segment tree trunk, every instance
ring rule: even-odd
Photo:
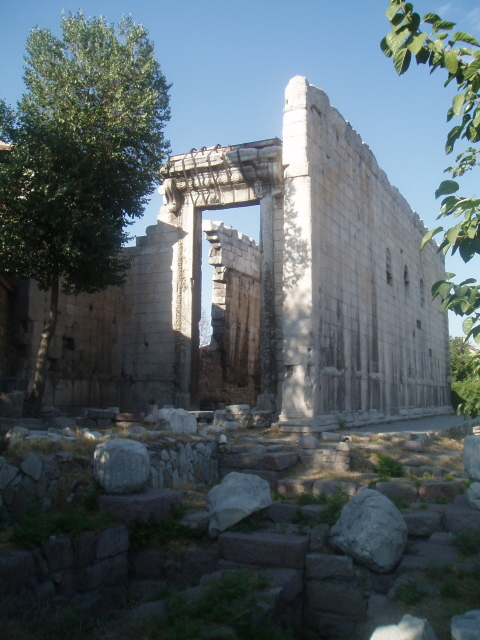
[[[49,347],[56,327],[58,314],[59,286],[59,278],[52,278],[50,307],[48,319],[41,336],[36,362],[33,388],[28,400],[27,410],[30,415],[37,414],[40,410],[45,387]]]

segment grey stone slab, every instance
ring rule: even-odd
[[[442,516],[438,513],[427,511],[419,511],[414,513],[404,513],[403,516],[407,526],[409,536],[418,537],[428,537],[436,532],[440,532],[442,528]]]
[[[403,573],[406,571],[410,571],[420,567],[431,566],[442,566],[448,564],[455,564],[458,556],[457,551],[454,547],[451,547],[440,544],[433,544],[429,542],[418,542],[413,543],[414,555],[404,555],[399,566],[399,572]]]
[[[297,505],[286,504],[278,502],[274,502],[268,509],[267,514],[270,520],[274,522],[281,523],[291,523],[293,519],[297,509]]]
[[[33,480],[38,481],[40,477],[42,471],[43,465],[42,460],[36,454],[32,453],[28,453],[22,460],[20,466],[21,470],[27,475],[31,477]]]
[[[99,562],[77,571],[76,578],[77,587],[78,591],[88,591],[109,585],[112,578],[113,560],[112,558],[108,558]]]
[[[360,617],[365,615],[366,611],[366,605],[363,588],[354,586],[348,582],[337,582],[322,580],[309,580],[307,584],[307,602],[309,607],[315,611],[325,611],[344,615],[350,618]]]
[[[131,524],[136,520],[147,521],[151,516],[156,519],[170,517],[170,505],[174,503],[177,504],[181,503],[181,495],[172,489],[164,488],[159,489],[148,489],[141,493],[124,495],[102,495],[99,499],[99,510],[111,513],[121,522],[127,525]]]
[[[240,533],[227,532],[220,534],[218,540],[219,550],[222,556],[227,560],[263,566],[272,566],[299,569],[303,569],[310,542],[309,536],[299,536],[288,534],[280,534],[264,532],[257,532],[250,535]]]
[[[393,482],[376,482],[375,489],[390,499],[399,498],[410,504],[416,500],[418,491],[413,483],[397,482],[391,481]]]
[[[249,469],[273,471],[282,471],[290,468],[296,465],[298,461],[297,454],[293,452],[253,453],[247,453],[227,454],[223,454],[219,455],[219,462],[220,466],[236,469]]]
[[[480,640],[480,609],[478,610],[472,610],[467,612],[462,615],[453,616],[451,620],[451,628],[452,640]]]
[[[99,533],[97,540],[96,557],[99,561],[108,557],[112,557],[128,550],[129,546],[129,536],[127,527],[123,525],[115,527],[111,527]]]
[[[16,594],[34,574],[34,561],[31,553],[24,551],[18,551],[6,556],[0,557],[0,593],[7,594]]]
[[[262,572],[268,579],[273,584],[282,588],[282,596],[284,601],[288,603],[293,601],[303,592],[303,579],[301,571],[294,569],[278,568],[280,569],[272,569]]]
[[[73,568],[73,551],[72,542],[70,538],[66,536],[60,536],[55,538],[50,539],[49,543],[43,548],[43,551],[50,573],[54,573],[61,570]]]
[[[154,550],[145,550],[137,553],[133,560],[133,569],[134,575],[137,579],[150,580],[158,580],[164,577],[164,572],[165,556],[163,552]]]
[[[448,532],[455,533],[477,529],[480,529],[480,511],[474,509],[468,505],[454,503],[446,506],[444,518],[445,528]],[[460,496],[463,498],[467,496]]]
[[[337,578],[341,579],[352,578],[354,574],[354,568],[353,561],[350,557],[330,554],[314,553],[309,553],[306,558],[306,575],[307,579],[316,579],[320,580]]]

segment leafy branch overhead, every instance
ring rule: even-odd
[[[480,141],[480,44],[475,37],[463,31],[455,30],[456,23],[444,20],[435,13],[427,13],[422,18],[415,12],[412,4],[403,0],[389,0],[390,7],[385,11],[392,30],[381,40],[381,48],[385,55],[392,58],[395,69],[400,76],[407,71],[413,59],[419,64],[429,65],[431,73],[440,68],[447,72],[445,87],[455,81],[457,92],[447,113],[447,121],[454,120],[455,124],[448,134],[445,147],[446,153],[451,154],[458,140],[464,139],[475,145]],[[439,226],[429,231],[423,239],[422,248],[436,235],[443,232],[439,250],[446,254],[450,249],[453,255],[458,251],[464,262],[469,262],[475,255],[480,253],[480,199],[475,197],[465,197],[458,195],[460,184],[454,179],[442,181],[435,194],[437,199],[443,196],[439,219],[448,217],[459,220],[450,227]],[[434,297],[441,296],[443,309],[453,310],[457,315],[468,316],[462,326],[466,334],[480,340],[480,289],[475,279],[470,278],[458,284],[452,282],[453,274],[446,274],[446,279],[434,284],[431,291]],[[454,164],[445,170],[453,178],[459,178],[469,171],[475,169],[480,164],[480,151],[474,147],[469,147],[457,155]]]

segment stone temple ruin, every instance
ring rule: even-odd
[[[278,138],[233,146],[207,148],[173,156],[162,170],[164,201],[157,223],[124,252],[133,259],[125,286],[93,295],[61,296],[58,325],[50,353],[46,403],[58,406],[119,406],[131,410],[153,404],[198,409],[203,404],[247,402],[278,417],[282,431],[323,430],[335,424],[351,425],[449,412],[449,363],[447,319],[437,302],[430,302],[430,286],[445,275],[443,260],[433,245],[418,251],[426,228],[378,166],[370,149],[330,103],[325,93],[297,75],[286,88],[282,142]],[[34,357],[48,307],[48,297],[31,282],[13,283],[0,278],[0,373],[3,392],[26,388],[33,376]],[[202,226],[211,245],[210,262],[214,265],[213,332],[211,349],[204,355],[199,349]],[[224,226],[201,218],[221,219],[221,209],[260,204],[260,245]]]

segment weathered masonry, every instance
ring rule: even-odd
[[[51,365],[48,403],[118,405],[136,409],[152,402],[196,409],[199,402],[199,370],[198,323],[200,319],[202,218],[221,219],[220,209],[260,204],[260,247],[243,244],[241,235],[227,235],[223,226],[204,224],[219,257],[215,273],[216,291],[213,308],[214,339],[223,368],[222,384],[233,394],[247,386],[258,395],[257,407],[277,412],[282,430],[322,429],[337,423],[351,424],[450,412],[448,334],[447,317],[430,298],[430,286],[444,275],[443,259],[432,245],[419,252],[424,225],[378,166],[371,151],[320,90],[297,75],[286,88],[283,137],[229,147],[213,147],[174,156],[162,170],[164,201],[157,223],[126,252],[134,258],[125,287],[95,296],[63,297]],[[31,346],[36,345],[44,314],[44,294],[34,293],[32,284],[21,305],[13,306],[13,348],[7,376],[30,375],[32,367]]]

